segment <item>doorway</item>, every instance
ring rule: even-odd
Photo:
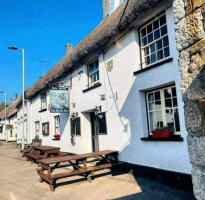
[[[90,115],[91,126],[91,130],[92,146],[92,151],[94,152],[99,151],[99,138],[98,131],[99,133],[98,129],[99,131],[98,125],[98,121],[96,116],[94,112],[91,112]]]

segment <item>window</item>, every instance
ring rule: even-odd
[[[55,118],[54,116],[55,122],[55,135],[59,135],[60,133],[60,116],[56,116]]]
[[[167,29],[166,14],[164,13],[156,19],[155,19],[151,22],[140,29],[141,49],[142,64],[142,68],[146,67],[160,60],[169,56],[170,56],[169,47],[169,42]]]
[[[40,127],[40,123],[41,122],[37,121],[35,123],[35,136],[39,136]]]
[[[88,69],[89,83],[89,87],[91,87],[98,83],[99,83],[99,62],[98,58],[88,64]]]
[[[46,96],[46,92],[42,92],[44,93],[41,93],[41,109],[46,109],[47,107],[47,102],[46,98],[47,100]]]
[[[106,118],[105,113],[100,113],[98,116],[99,131],[99,134],[106,134],[107,132]]]
[[[42,126],[42,134],[45,135],[49,135],[49,123],[47,122],[48,123],[43,123]]]
[[[72,119],[70,120],[71,124],[71,135],[80,136],[81,134],[80,119],[81,118],[74,118],[76,119]]]
[[[147,104],[148,115],[149,127],[149,131],[151,134],[151,131],[159,127],[166,126],[170,127],[168,128],[174,131],[174,134],[180,134],[180,126],[179,122],[178,105],[177,100],[176,87],[174,86],[173,86],[165,88],[149,92],[146,94]]]

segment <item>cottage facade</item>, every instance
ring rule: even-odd
[[[19,101],[19,99],[15,99],[6,109],[6,114],[5,112],[5,108],[4,110],[0,112],[0,140],[6,141],[9,142],[16,142],[17,140],[17,131],[18,127],[17,122],[17,110],[16,106]],[[5,113],[6,115],[6,121],[5,118]]]
[[[174,16],[173,15],[172,1],[147,1],[143,4],[136,0],[132,0],[124,3],[114,12],[103,20],[100,25],[71,52],[67,54],[57,65],[26,92],[27,99],[26,108],[26,123],[25,130],[27,142],[39,136],[43,144],[61,147],[62,151],[78,154],[107,149],[120,150],[119,159],[138,166],[142,166],[190,175],[191,171],[186,141],[187,133],[184,122],[183,103],[180,88],[181,77],[178,68],[178,59],[179,55],[176,49]],[[69,105],[70,113],[50,113],[50,97],[49,88],[54,85],[66,87],[70,98]],[[173,137],[166,139],[154,139],[151,130],[166,126],[173,130]],[[22,128],[22,110],[20,105],[18,112],[18,124]],[[55,140],[54,135],[60,133],[60,140]],[[18,136],[19,142],[22,136]],[[122,14],[124,15],[120,21]]]

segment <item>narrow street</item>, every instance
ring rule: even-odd
[[[148,200],[152,199],[163,200],[195,200],[192,194],[188,192],[168,187],[156,182],[134,177],[130,174],[119,174],[115,176],[112,176],[109,170],[99,171],[94,178],[91,184],[86,179],[81,176],[76,176],[57,181],[56,191],[54,193],[50,191],[48,184],[44,182],[40,184],[36,171],[37,165],[26,161],[26,159],[21,157],[21,154],[15,143],[7,143],[1,142],[0,149],[0,180],[1,184],[0,191],[0,200],[48,200],[67,200],[71,199],[80,200],[106,200],[110,199],[131,200],[139,199],[140,200]]]

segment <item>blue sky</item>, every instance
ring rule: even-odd
[[[36,82],[41,75],[42,77],[42,63],[37,62],[37,60],[44,60],[51,63],[46,64],[45,72],[48,72],[65,54],[65,43],[71,43],[75,46],[98,25],[102,18],[102,0],[0,0],[0,75],[0,91],[6,91],[8,94],[8,100],[14,97],[17,92],[19,97],[22,93],[22,55],[21,51],[8,50],[8,46],[14,46],[25,49],[25,65],[26,69],[25,74],[26,89]],[[4,101],[4,95],[0,93],[0,102]]]

